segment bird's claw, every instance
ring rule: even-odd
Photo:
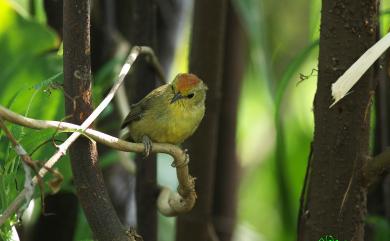
[[[144,158],[147,158],[150,154],[150,152],[152,148],[152,143],[151,139],[147,136],[145,135],[144,137],[143,135],[142,142],[143,143],[145,148],[144,153]]]

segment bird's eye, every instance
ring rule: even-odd
[[[192,92],[191,94],[187,95],[187,98],[191,99],[194,95]]]

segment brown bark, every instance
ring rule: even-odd
[[[326,0],[322,2],[322,13],[320,39],[319,68],[319,73],[316,96],[314,102],[315,132],[306,188],[300,220],[299,240],[303,241],[312,240],[317,240],[326,234],[330,234],[340,240],[347,240],[362,241],[364,236],[364,221],[366,214],[366,199],[367,191],[363,182],[363,167],[368,155],[370,108],[370,86],[373,76],[373,71],[369,70],[354,88],[352,93],[331,109],[328,108],[332,102],[330,89],[333,82],[368,48],[375,42],[375,38],[378,13],[377,1],[366,0],[362,1],[342,0],[333,1]]]
[[[206,101],[206,113],[204,118],[198,129],[185,145],[188,148],[191,159],[189,165],[191,174],[196,178],[196,189],[198,196],[196,204],[193,210],[187,214],[178,217],[176,239],[188,241],[205,241],[209,240],[214,231],[212,223],[212,207],[214,187],[214,182],[215,164],[217,156],[218,125],[220,109],[223,59],[227,0],[221,0],[210,1],[206,0],[197,0],[195,3],[190,55],[190,63],[189,70],[200,77],[207,84],[209,88]]]
[[[66,114],[71,116],[71,122],[79,124],[88,117],[92,110],[91,86],[90,35],[90,1],[86,0],[79,1],[73,0],[66,0],[63,7],[64,51],[64,90],[72,99],[65,97],[65,104]],[[113,208],[105,187],[101,171],[98,165],[98,158],[96,145],[85,138],[80,138],[71,146],[69,154],[70,154],[72,170],[74,178],[74,182],[79,200],[96,239],[101,241],[124,240],[129,240],[129,239]]]
[[[214,194],[213,213],[213,221],[216,233],[220,241],[230,241],[234,231],[236,222],[237,206],[237,192],[239,177],[239,165],[236,150],[236,133],[238,105],[243,75],[245,69],[246,45],[246,41],[243,28],[239,20],[238,15],[231,3],[228,3],[226,29],[230,29],[225,34],[225,47],[223,73],[223,77],[221,111],[219,118],[218,147],[218,151],[216,161]]]

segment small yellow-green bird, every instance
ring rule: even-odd
[[[207,86],[195,74],[183,73],[177,75],[171,83],[163,85],[155,89],[137,103],[131,106],[131,110],[122,123],[121,128],[128,128],[131,139],[136,142],[140,142],[144,143],[146,156],[148,156],[151,148],[152,142],[176,144],[180,144],[195,132],[203,117],[205,112],[205,102]]]

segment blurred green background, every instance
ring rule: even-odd
[[[234,5],[238,12],[247,35],[249,61],[246,70],[240,100],[238,122],[238,153],[241,166],[240,177],[238,220],[234,241],[278,241],[295,240],[296,232],[296,223],[300,197],[313,130],[313,117],[312,106],[316,83],[320,11],[320,1],[298,0],[275,1],[271,0],[235,0]],[[63,80],[62,69],[62,57],[58,50],[61,43],[56,33],[47,26],[42,0],[35,1],[35,17],[29,14],[29,0],[0,0],[0,104],[29,117],[43,119],[60,120],[64,118],[63,94],[60,86]],[[23,184],[23,172],[20,161],[11,149],[7,139],[1,132],[0,137],[0,213],[4,210],[20,191]],[[53,131],[39,131],[8,125],[27,150],[31,151],[53,135]],[[170,77],[187,69],[188,45],[190,31],[188,23],[179,43]],[[114,70],[112,63],[107,63],[103,69],[95,75],[94,96],[95,105],[101,100],[104,90],[112,84],[108,79]],[[176,188],[174,170],[169,166],[166,155],[159,155],[159,182]],[[174,219],[161,217],[159,231],[160,241],[168,241],[173,240]],[[65,178],[62,188],[72,191],[70,167],[66,157],[56,166]],[[81,210],[75,240],[91,240],[91,234]],[[32,155],[35,160],[46,160],[55,149],[46,144]],[[390,18],[386,10],[390,3],[385,1],[381,6],[383,12],[380,19],[382,33],[388,29]],[[370,222],[376,223],[380,234],[385,236],[389,229],[389,223],[379,218],[371,217]],[[11,225],[16,221],[14,217],[6,226],[1,227],[0,236],[3,240],[9,240],[11,235]],[[116,156],[111,153],[99,157],[104,166],[110,165]],[[39,213],[39,199],[36,198],[34,214]],[[62,139],[65,137],[57,134],[56,138]]]

